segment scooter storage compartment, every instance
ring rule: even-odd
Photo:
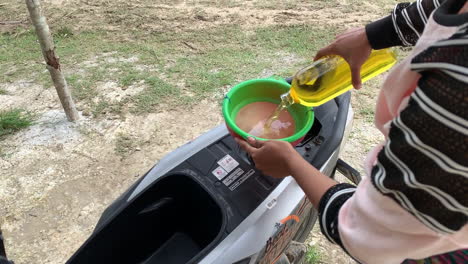
[[[158,180],[137,198],[116,217],[108,223],[81,249],[81,253],[72,258],[72,263],[139,263],[143,264],[162,263],[168,264],[187,263],[217,238],[223,225],[223,215],[221,209],[208,192],[197,182],[189,176],[182,174],[172,174]]]

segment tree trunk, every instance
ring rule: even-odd
[[[65,79],[61,71],[58,55],[55,54],[55,48],[51,34],[45,18],[43,15],[39,0],[25,0],[33,24],[38,38],[47,67],[52,79],[62,105],[69,121],[75,121],[80,118],[76,109]]]

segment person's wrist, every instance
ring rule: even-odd
[[[360,28],[358,35],[359,33],[360,44],[363,46],[367,47],[368,49],[372,49],[371,45],[368,38],[366,30],[364,27]]]
[[[286,159],[286,166],[290,175],[293,177],[294,177],[294,169],[299,167],[301,162],[302,158],[296,150],[292,148],[292,152],[291,150],[288,156]]]

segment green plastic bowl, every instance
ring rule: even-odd
[[[285,80],[269,79],[256,79],[243,82],[236,85],[228,92],[223,101],[222,110],[227,127],[232,136],[245,139],[248,137],[253,137],[259,140],[269,140],[253,136],[242,130],[236,125],[235,120],[237,114],[241,108],[248,104],[255,102],[270,102],[278,104],[280,103],[280,96],[289,91],[290,86]],[[279,140],[290,142],[294,146],[301,142],[304,137],[313,125],[314,115],[312,108],[298,104],[294,104],[287,109],[295,121],[296,131],[292,136],[284,138],[278,139]]]

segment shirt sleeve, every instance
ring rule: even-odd
[[[330,242],[340,245],[344,250],[346,250],[343,246],[337,229],[338,225],[338,213],[340,209],[343,205],[354,193],[356,189],[356,186],[349,184],[345,183],[341,183],[334,186],[329,189],[324,195],[321,200],[319,204],[319,219],[321,231],[326,237]]]
[[[421,259],[451,251],[468,248],[468,107],[468,46],[466,40],[468,36],[468,27],[463,27],[449,39],[438,41],[412,59],[411,68],[421,75],[415,90],[411,95],[408,104],[392,122],[387,141],[378,154],[376,162],[369,176],[364,178],[357,188],[346,184],[340,184],[329,189],[319,203],[319,218],[322,231],[329,240],[340,245],[356,260],[363,263],[400,263],[406,259]]]
[[[422,33],[430,15],[444,0],[418,0],[412,3],[401,3],[397,4],[390,15],[379,20],[366,25],[366,33],[371,47],[376,50],[395,46],[414,46]]]

